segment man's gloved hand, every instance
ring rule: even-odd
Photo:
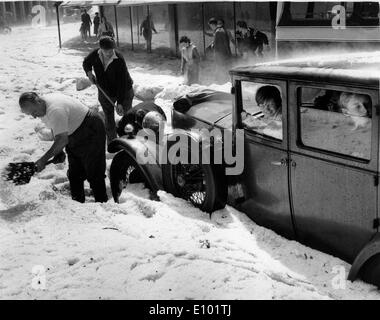
[[[46,166],[47,161],[45,159],[41,158],[35,162],[35,167],[37,172],[41,172]]]
[[[116,108],[116,112],[119,116],[123,116],[124,114],[124,110],[122,104],[117,104],[115,108]]]

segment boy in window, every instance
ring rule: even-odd
[[[255,98],[257,105],[261,111],[254,114],[247,113],[244,109],[242,112],[242,121],[245,128],[267,135],[280,139],[282,139],[282,103],[281,94],[279,90],[275,86],[268,85],[260,87],[257,91]]]

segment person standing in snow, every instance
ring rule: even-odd
[[[84,39],[87,39],[87,33],[90,38],[90,31],[92,23],[91,19],[85,8],[81,16],[82,25],[81,27]]]
[[[244,21],[238,21],[237,23],[236,40],[238,45],[239,53],[244,57],[242,58],[246,58],[250,55],[253,55],[262,58],[263,56],[264,45],[269,46],[269,42],[267,36],[262,32],[257,29],[252,28],[247,26],[247,23]]]
[[[211,46],[213,54],[214,61],[215,67],[215,78],[219,81],[224,81],[227,77],[228,73],[227,71],[229,67],[230,61],[232,56],[231,52],[229,35],[224,27],[224,22],[222,19],[216,20],[215,18],[211,18],[208,23],[213,32],[213,41]]]
[[[41,96],[34,92],[26,92],[21,95],[19,99],[19,104],[23,113],[41,119],[49,129],[51,129],[54,136],[54,142],[50,149],[36,162],[36,167],[38,172],[42,171],[45,167],[48,160],[57,155],[65,148],[68,156],[68,175],[70,186],[71,196],[73,200],[83,203],[85,202],[84,181],[87,179],[93,192],[96,202],[108,202],[108,197],[106,192],[105,179],[106,162],[105,155],[105,143],[106,137],[104,123],[99,114],[95,111],[90,110],[80,102],[68,96],[58,93]]]
[[[112,24],[109,22],[105,16],[102,16],[101,18],[101,22],[98,29],[98,33],[97,36],[99,40],[102,36],[108,36],[114,38],[114,30]]]
[[[268,38],[265,33],[262,32],[257,29],[254,29],[253,33],[254,37],[254,45],[257,57],[263,58],[264,57],[263,53],[264,49],[264,45],[268,47],[269,49],[269,43]]]
[[[95,16],[93,20],[94,30],[94,35],[97,36],[100,23],[100,18],[98,12],[97,13],[96,11]]]
[[[145,40],[146,40],[147,50],[150,54],[151,51],[152,33],[153,30],[157,35],[157,32],[154,25],[152,20],[152,16],[149,14],[148,14],[145,20],[141,23],[140,28],[140,35],[143,35]]]
[[[110,36],[103,36],[99,42],[100,48],[92,51],[83,61],[83,68],[91,82],[97,84],[110,98],[114,103],[117,102],[116,112],[120,115],[126,114],[128,110],[132,108],[132,103],[134,95],[133,86],[133,81],[128,71],[123,55],[119,52],[115,50],[115,42]],[[108,144],[117,137],[116,133],[115,114],[114,116],[115,108],[99,89],[98,94],[98,99],[102,107],[105,117],[105,122]]]
[[[191,40],[186,36],[182,36],[179,41],[182,46],[181,53],[181,73],[184,74],[185,80],[184,84],[189,85],[196,83],[199,83],[199,70],[200,56],[195,45],[191,43]]]

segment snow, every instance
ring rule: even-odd
[[[66,174],[67,166],[51,164],[42,172],[33,177],[29,185],[16,186],[0,181],[0,299],[379,299],[380,295],[376,288],[360,281],[351,282],[345,281],[336,286],[336,270],[340,268],[347,273],[350,266],[341,260],[279,236],[272,231],[257,225],[245,215],[230,207],[218,211],[209,216],[184,201],[162,191],[158,192],[160,201],[150,200],[149,191],[141,185],[128,186],[119,205],[111,201],[104,204],[94,203],[90,196],[84,205],[71,201]],[[91,87],[82,91],[76,91],[75,79],[85,76],[80,65],[87,50],[70,47],[57,51],[56,28],[50,27],[45,29],[16,28],[11,36],[0,36],[3,52],[0,70],[0,168],[12,161],[34,161],[51,145],[49,134],[38,119],[32,119],[21,114],[17,101],[21,91],[36,90],[43,94],[58,90],[74,97],[91,107],[98,107],[95,87]],[[176,75],[180,62],[160,58],[156,65],[146,66],[142,63],[145,53],[125,55],[138,92],[145,97],[152,98],[157,90],[157,100],[168,110],[171,98],[192,89],[181,84],[182,79]],[[62,25],[62,32],[67,37],[76,36],[77,25]],[[230,84],[214,87],[228,92]],[[36,286],[36,273],[39,269],[41,282]],[[107,155],[108,169],[113,155]],[[87,184],[86,193],[91,194]]]

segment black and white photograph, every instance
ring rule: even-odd
[[[74,1],[0,1],[0,300],[118,300],[151,301],[144,309],[145,320],[161,314],[174,318],[200,319],[196,315],[219,316],[222,320],[234,315],[234,300],[380,300],[380,9],[379,2],[234,1],[78,0]],[[152,301],[174,301],[198,300],[193,309],[161,306]]]

